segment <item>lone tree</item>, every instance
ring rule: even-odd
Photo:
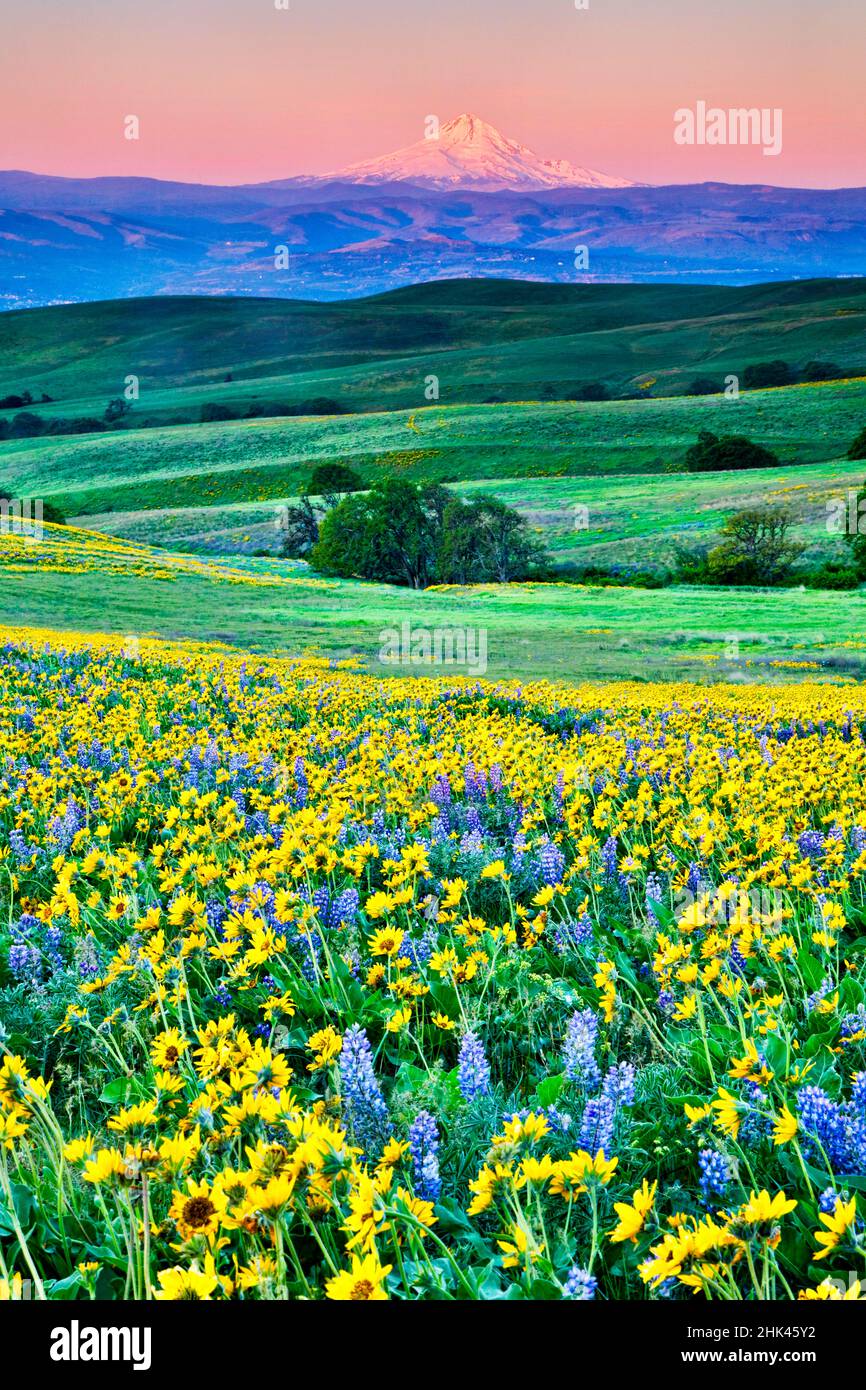
[[[774,453],[744,436],[732,435],[719,437],[708,431],[701,431],[695,444],[686,453],[686,469],[691,472],[740,470],[780,466],[780,461]]]
[[[131,411],[131,406],[125,398],[119,397],[109,401],[104,413],[104,417],[105,421],[112,424],[116,423],[125,417]]]
[[[783,581],[805,548],[804,544],[788,539],[793,518],[787,508],[775,506],[758,506],[744,509],[730,516],[721,529],[723,541],[708,553],[708,565],[711,576],[719,583],[773,585]]]
[[[494,498],[482,495],[466,502],[438,484],[419,485],[393,478],[376,483],[367,493],[347,495],[321,522],[319,541],[310,552],[311,565],[322,573],[423,588],[437,580],[452,583],[505,582],[526,576],[547,559],[521,516]]]
[[[848,460],[857,460],[866,459],[866,427],[864,427],[852,443],[847,453]]]
[[[389,478],[374,485],[368,493],[348,495],[325,517],[320,529],[320,537],[310,556],[312,565],[322,573],[347,578],[354,577],[420,589],[432,582],[435,572],[436,533],[435,508],[431,508],[428,490],[401,479]]]

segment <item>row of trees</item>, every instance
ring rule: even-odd
[[[421,589],[435,582],[460,584],[522,580],[538,575],[550,560],[520,514],[493,497],[482,494],[466,500],[438,484],[417,484],[392,477],[373,484],[367,492],[359,492],[360,480],[347,469],[334,465],[316,471],[297,504],[285,510],[282,521],[284,531],[283,552],[306,558],[317,572],[335,577],[363,579]]]

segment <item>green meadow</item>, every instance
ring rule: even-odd
[[[274,509],[297,494],[319,462],[339,460],[369,483],[388,475],[444,483],[465,494],[490,491],[528,518],[556,562],[664,570],[679,545],[714,544],[727,516],[746,505],[785,502],[810,562],[846,558],[847,546],[826,528],[827,503],[864,483],[866,464],[846,461],[847,448],[866,422],[866,287],[857,281],[818,281],[737,289],[635,286],[543,286],[492,281],[432,284],[364,301],[319,306],[282,301],[173,299],[77,305],[5,315],[0,352],[0,394],[25,389],[54,398],[29,407],[47,418],[99,415],[131,372],[140,377],[140,395],[123,430],[0,441],[0,488],[55,501],[75,525],[172,555],[200,555],[244,570],[248,583],[180,569],[171,581],[134,573],[34,563],[3,571],[0,621],[47,627],[197,637],[266,652],[318,651],[388,673],[377,661],[380,631],[400,624],[473,627],[486,632],[490,675],[551,678],[860,679],[866,650],[866,611],[861,591],[589,588],[564,584],[411,591],[351,582],[276,587],[259,580],[308,572],[279,558]],[[741,392],[738,399],[680,394],[695,375],[717,377],[780,356],[797,368],[814,358],[842,363],[850,374],[835,381]],[[777,453],[780,468],[694,475],[683,472],[685,452],[703,429],[745,435]],[[200,424],[201,406],[220,402],[236,411],[292,406],[326,396],[339,403],[342,414],[277,415]],[[584,404],[559,398],[593,379],[636,398]],[[430,373],[439,377],[439,402],[424,400]]]
[[[0,624],[216,641],[269,655],[313,653],[338,659],[355,658],[364,669],[386,676],[401,672],[378,661],[386,629],[463,627],[485,635],[488,674],[494,679],[547,677],[568,682],[600,678],[733,680],[744,682],[820,678],[846,681],[866,675],[866,594],[853,592],[677,587],[659,590],[584,587],[572,585],[503,585],[417,590],[349,581],[326,581],[276,588],[257,582],[275,575],[306,578],[306,567],[291,562],[235,559],[232,566],[254,582],[182,573],[170,581],[129,574],[35,572],[2,577]]]

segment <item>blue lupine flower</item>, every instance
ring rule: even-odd
[[[823,1212],[825,1216],[832,1216],[835,1211],[835,1205],[840,1199],[840,1195],[834,1187],[825,1187],[821,1196],[820,1194],[819,1211]]]
[[[804,1132],[821,1145],[834,1171],[844,1170],[848,1147],[846,1140],[844,1116],[838,1105],[829,1098],[822,1088],[815,1086],[807,1086],[800,1091],[798,1099],[799,1115]],[[814,1145],[806,1145],[811,1150]]]
[[[554,947],[558,954],[562,955],[569,950],[574,950],[585,945],[591,945],[594,941],[593,924],[588,914],[584,913],[578,922],[568,921],[559,923],[554,932]]]
[[[656,926],[660,925],[651,902],[661,903],[664,891],[661,879],[657,874],[650,872],[647,876],[645,887],[645,905],[648,919]]]
[[[372,1051],[365,1029],[353,1024],[344,1035],[340,1063],[341,1084],[343,1100],[343,1113],[354,1142],[360,1146],[366,1155],[372,1156],[380,1152],[391,1131],[386,1104],[374,1072]]]
[[[580,1129],[580,1147],[594,1156],[600,1148],[607,1155],[611,1152],[613,1139],[615,1116],[615,1106],[609,1097],[603,1095],[588,1099],[585,1107]]]
[[[705,1200],[709,1201],[711,1194],[723,1196],[730,1178],[728,1163],[723,1155],[714,1150],[706,1149],[700,1152],[698,1157],[701,1174],[700,1184]]]
[[[821,831],[809,830],[799,835],[797,842],[799,851],[804,857],[813,858],[818,857],[823,853],[824,843],[824,836]]]
[[[439,1140],[438,1129],[434,1117],[426,1111],[421,1111],[413,1122],[409,1132],[409,1144],[413,1161],[416,1193],[424,1200],[436,1202],[441,1190],[441,1183],[439,1171]]]
[[[605,876],[609,880],[615,879],[617,870],[617,842],[615,837],[609,836],[602,848],[601,855]]]
[[[458,1058],[458,1083],[461,1094],[466,1101],[471,1101],[475,1096],[488,1094],[490,1090],[490,1070],[484,1052],[482,1042],[474,1032],[468,1030],[463,1037]]]
[[[541,848],[539,858],[542,877],[545,884],[551,886],[560,883],[565,866],[565,856],[557,846],[548,840]]]
[[[602,1089],[602,1094],[608,1097],[617,1109],[621,1106],[633,1106],[635,1099],[635,1069],[632,1063],[622,1062],[611,1067],[605,1077]]]
[[[590,1272],[575,1265],[569,1273],[564,1289],[564,1297],[577,1301],[587,1301],[593,1299],[597,1289],[597,1280]]]
[[[600,1080],[600,1072],[594,1053],[598,1032],[598,1020],[593,1010],[588,1008],[573,1013],[568,1025],[564,1046],[563,1059],[564,1071],[569,1080],[580,1084],[589,1091],[596,1090]]]

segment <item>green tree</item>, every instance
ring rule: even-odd
[[[864,427],[852,443],[847,453],[848,460],[857,460],[866,459],[866,427]]]
[[[743,373],[743,387],[750,390],[784,386],[791,384],[793,377],[789,364],[783,360],[774,360],[769,362],[762,362],[746,366]]]
[[[765,585],[779,584],[787,577],[794,563],[806,547],[788,537],[793,518],[787,508],[776,506],[759,506],[744,509],[728,517],[721,530],[723,541],[708,553],[708,566],[710,574],[717,582]]]
[[[719,437],[708,431],[701,431],[696,443],[686,453],[686,468],[691,472],[739,470],[780,466],[780,461],[775,454],[745,437],[733,435]]]
[[[344,577],[355,577],[422,588],[432,581],[439,538],[429,511],[425,508],[423,490],[411,482],[391,478],[375,484],[368,493],[347,495],[323,520],[318,543],[311,550],[311,563],[319,572]]]
[[[325,463],[315,467],[305,491],[312,496],[320,496],[330,506],[335,506],[345,496],[362,490],[364,486],[363,480],[355,471],[340,463]]]

